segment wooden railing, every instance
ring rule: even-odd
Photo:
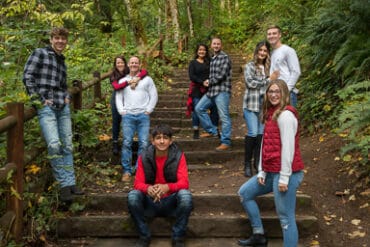
[[[32,149],[25,154],[24,139],[24,123],[36,116],[36,110],[33,108],[24,109],[24,103],[13,102],[6,105],[7,112],[7,116],[0,120],[0,134],[7,132],[6,141],[7,145],[6,164],[0,168],[0,183],[6,192],[5,214],[0,219],[0,236],[4,239],[13,239],[17,242],[22,241],[23,223],[23,198],[24,169],[25,165],[35,158],[41,153],[39,149]],[[94,79],[85,83],[77,80],[73,81],[73,87],[69,90],[73,97],[73,109],[77,110],[81,109],[83,100],[82,96],[82,92],[90,87],[94,87],[94,102],[102,101],[101,85],[101,81],[109,77],[111,71],[101,75],[97,72],[94,72]],[[11,181],[8,181],[9,177]]]

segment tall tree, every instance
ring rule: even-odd
[[[186,0],[186,4],[188,20],[189,24],[189,31],[191,39],[193,36],[194,38],[194,33],[193,20],[192,15],[191,0]]]
[[[126,6],[128,15],[130,22],[134,35],[136,42],[137,43],[139,47],[145,47],[147,44],[147,37],[145,33],[144,27],[140,14],[139,7],[136,0],[124,0],[124,2]]]
[[[178,43],[180,35],[180,27],[179,20],[178,7],[177,0],[167,0],[168,8],[169,12],[168,12],[170,20],[172,33],[173,34],[172,38],[175,43]]]

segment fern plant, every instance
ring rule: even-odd
[[[360,163],[364,164],[367,171],[370,172],[370,166],[368,163],[368,159],[370,144],[370,81],[367,80],[350,85],[341,90],[337,94],[338,97],[345,102],[343,109],[337,119],[340,124],[336,132],[345,137],[350,142],[341,149],[341,155],[356,151],[361,153]]]

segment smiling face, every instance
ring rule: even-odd
[[[134,56],[135,57],[131,57],[129,61],[128,66],[130,70],[130,75],[135,75],[139,72],[140,68],[140,62],[139,58]]]
[[[162,156],[167,154],[169,147],[172,143],[173,142],[171,137],[168,136],[163,134],[158,134],[152,138],[152,144],[155,146],[156,150],[156,155]]]
[[[207,51],[206,52],[206,47],[201,45],[201,47],[200,45],[197,51],[197,54],[198,58],[204,59],[206,55]]]
[[[257,59],[258,63],[263,64],[264,59],[266,59],[268,54],[268,50],[266,46],[264,45],[260,47],[257,52]]]
[[[281,91],[278,85],[277,84],[273,84],[268,88],[267,92],[268,100],[269,101],[271,105],[276,106],[280,104],[281,100]]]
[[[116,69],[121,73],[123,73],[124,69],[125,71],[126,66],[125,61],[121,58],[116,58],[115,65]]]
[[[213,38],[211,43],[211,47],[216,55],[218,53],[221,51],[222,47],[222,43],[220,39],[218,38]]]
[[[267,30],[267,39],[269,43],[270,43],[273,48],[277,48],[281,46],[281,40],[280,42],[281,37],[281,33],[279,29],[280,28],[271,28]]]
[[[55,35],[50,38],[50,40],[51,46],[56,53],[60,55],[66,47],[68,40],[66,36],[60,35]]]

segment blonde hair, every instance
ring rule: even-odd
[[[264,95],[264,99],[262,107],[262,112],[261,119],[262,117],[262,122],[265,123],[267,119],[269,109],[273,107],[274,107],[270,102],[268,99],[268,92],[271,86],[273,85],[277,85],[280,91],[280,102],[278,106],[277,105],[278,109],[274,112],[272,118],[275,122],[283,110],[285,110],[285,106],[290,105],[290,93],[288,88],[286,82],[280,79],[276,79],[278,80],[272,80],[268,85],[266,91]]]

